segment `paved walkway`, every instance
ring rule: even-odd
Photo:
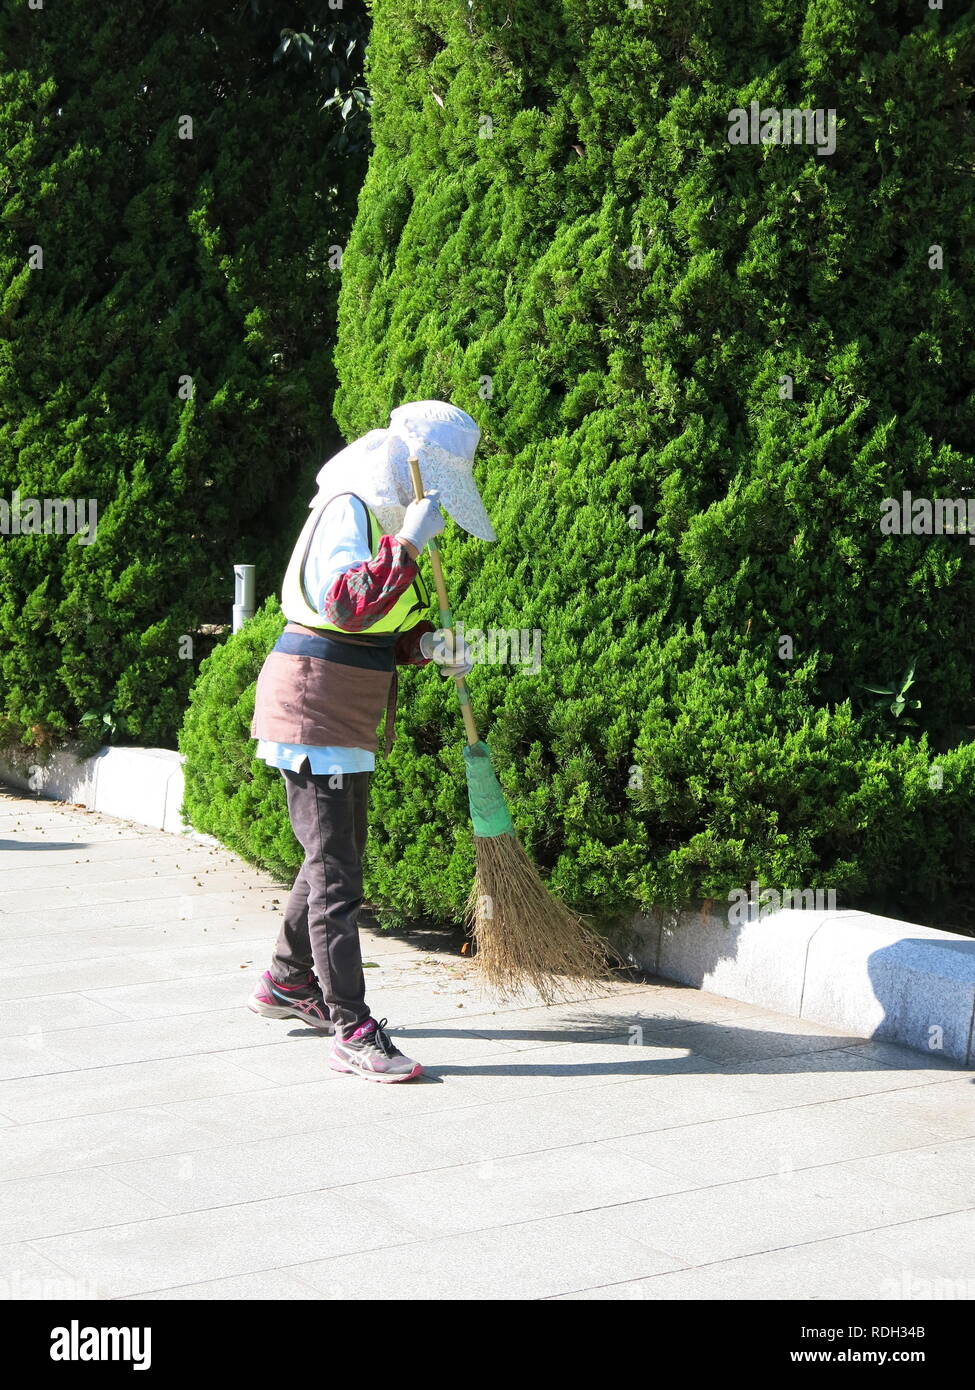
[[[501,1006],[478,992],[450,934],[363,932],[373,1005],[429,1074],[409,1086],[376,1086],[326,1070],[327,1041],[299,1025],[261,1020],[243,1006],[254,977],[264,967],[286,892],[223,850],[0,790],[0,1298],[373,1299],[972,1298],[975,1294],[975,1075],[950,1063],[658,981],[625,984],[560,1007]]]

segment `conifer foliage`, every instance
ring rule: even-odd
[[[340,15],[319,3],[183,0],[139,5],[110,0],[98,5],[5,5],[0,39],[0,499],[20,504],[20,534],[0,534],[0,738],[43,745],[91,727],[127,742],[173,745],[204,648],[200,625],[228,620],[235,562],[254,562],[265,591],[276,584],[291,526],[305,506],[294,485],[307,461],[338,442],[330,419],[339,253],[347,238],[367,146],[360,74],[367,20],[362,4],[349,0]],[[29,500],[95,504],[92,530],[34,530]]]

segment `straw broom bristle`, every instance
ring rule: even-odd
[[[549,892],[519,841],[510,834],[482,838],[475,835],[476,879],[468,901],[466,919],[476,944],[475,964],[484,983],[503,997],[518,996],[533,988],[547,1004],[569,995],[583,985],[610,979],[608,945],[573,912]]]

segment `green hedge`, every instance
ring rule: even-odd
[[[962,536],[882,536],[880,502],[892,494],[956,497],[975,486],[971,279],[975,258],[970,178],[975,142],[967,101],[974,28],[968,7],[840,0],[748,10],[728,0],[658,0],[633,9],[609,0],[456,3],[376,0],[368,66],[375,144],[342,274],[336,416],[347,438],[383,423],[392,404],[429,395],[455,400],[482,423],[479,477],[500,541],[488,547],[448,526],[443,547],[456,613],[471,627],[540,629],[541,672],[485,665],[471,676],[472,695],[526,845],[570,903],[600,912],[725,894],[747,884],[836,888],[840,901],[955,925],[972,893],[975,553]],[[450,693],[422,671],[407,681],[395,754],[374,776],[370,874],[374,892],[400,915],[459,916],[470,861]],[[837,149],[728,143],[730,110],[761,106],[836,109]],[[863,687],[895,681],[913,662],[921,707],[908,727]],[[943,247],[943,269],[929,267],[931,245]]]
[[[254,562],[265,593],[274,586],[307,500],[293,485],[311,461],[339,444],[330,415],[338,283],[330,248],[346,242],[366,153],[337,107],[322,108],[336,81],[346,84],[360,71],[366,20],[360,0],[324,17],[359,42],[351,56],[274,54],[285,25],[324,37],[319,4],[253,0],[239,6],[184,0],[148,6],[108,0],[100,5],[5,6],[0,21],[0,482],[0,497],[94,499],[98,509],[96,540],[87,546],[71,535],[0,536],[0,720],[4,737],[44,745],[74,731],[91,711],[122,741],[173,745],[206,640],[194,633],[229,616],[234,562]]]
[[[186,754],[184,814],[197,830],[213,835],[237,853],[286,880],[294,878],[303,856],[290,828],[283,780],[280,773],[254,758],[249,732],[253,714],[256,677],[264,658],[282,631],[284,620],[277,601],[271,598],[241,630],[203,660],[179,741],[180,751]]]
[[[541,861],[550,843],[538,827],[561,820],[562,837],[577,850],[559,863],[559,887],[569,900],[607,921],[636,904],[679,903],[693,896],[720,898],[757,878],[763,886],[835,888],[840,902],[965,930],[972,926],[970,908],[960,896],[975,818],[975,744],[966,743],[935,757],[926,741],[878,741],[865,762],[863,737],[848,707],[810,712],[801,680],[778,692],[776,720],[768,715],[772,691],[749,655],[728,666],[712,655],[688,661],[684,638],[673,638],[657,654],[635,765],[653,769],[619,817],[607,817],[594,836],[587,818],[591,804],[578,750],[555,748],[546,776],[541,748],[520,769],[512,740],[499,728],[491,739],[523,837]],[[454,699],[430,669],[400,671],[402,724],[418,720],[419,737],[398,737],[389,759],[377,758],[366,866],[366,895],[387,925],[403,925],[420,917],[440,922],[458,922],[473,873],[473,852]],[[204,660],[179,742],[187,759],[185,809],[193,825],[289,883],[303,858],[288,822],[283,779],[255,758],[249,734],[257,675],[285,620],[272,598],[246,626]],[[709,798],[709,820],[702,825],[699,808],[704,790]],[[568,764],[556,769],[560,751]]]

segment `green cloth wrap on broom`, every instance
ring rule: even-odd
[[[514,834],[514,829],[503,794],[492,767],[489,750],[484,741],[464,746],[463,752],[469,795],[470,808],[475,837],[492,838],[506,834]]]

